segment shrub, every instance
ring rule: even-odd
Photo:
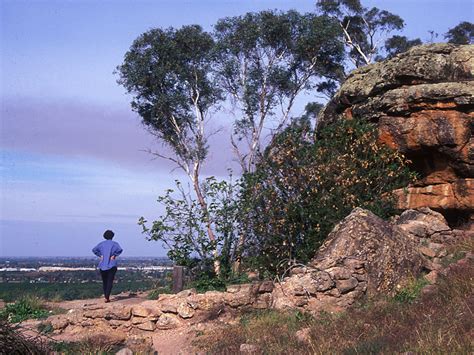
[[[8,304],[0,312],[0,318],[8,321],[12,323],[16,323],[21,322],[27,319],[35,318],[37,319],[44,318],[48,316],[48,310],[46,310],[42,303],[38,298],[32,297],[24,297],[14,303]]]
[[[368,209],[382,217],[388,217],[395,212],[391,190],[408,185],[416,176],[408,170],[406,159],[399,153],[377,143],[376,127],[368,122],[351,120],[337,122],[322,129],[317,135],[316,140],[311,139],[314,134],[307,123],[295,124],[282,133],[266,151],[255,172],[244,177],[241,195],[242,228],[247,236],[247,260],[253,260],[257,267],[272,274],[280,272],[286,268],[290,262],[306,262],[310,259],[336,223],[346,216],[355,206]]]
[[[168,250],[167,255],[173,262],[179,265],[188,267],[194,277],[198,277],[202,273],[214,272],[214,262],[219,261],[221,271],[220,275],[213,275],[225,278],[232,274],[231,269],[235,254],[235,246],[237,239],[237,231],[236,220],[237,206],[234,199],[234,191],[236,187],[231,177],[227,180],[218,181],[215,177],[208,177],[200,187],[207,202],[207,207],[205,211],[200,204],[180,182],[175,180],[177,190],[167,189],[165,195],[158,197],[158,201],[164,208],[165,212],[148,227],[148,221],[142,216],[138,223],[149,240],[161,241]],[[215,237],[215,242],[208,239],[208,221],[212,227]]]
[[[49,353],[47,344],[42,341],[38,338],[26,336],[18,330],[18,325],[14,325],[4,320],[0,319],[0,354],[29,354],[40,355]]]
[[[414,279],[407,283],[407,285],[397,291],[393,298],[394,301],[401,303],[411,303],[417,299],[420,295],[422,288],[430,283],[422,277],[418,279]]]

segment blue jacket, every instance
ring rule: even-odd
[[[92,249],[92,252],[97,256],[102,258],[98,266],[100,270],[105,271],[117,266],[117,262],[116,259],[111,259],[112,256],[116,257],[121,254],[123,250],[117,242],[110,240],[105,240]]]

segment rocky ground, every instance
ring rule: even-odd
[[[448,252],[450,245],[463,238],[473,238],[472,230],[452,230],[442,215],[427,208],[406,211],[391,222],[384,221],[368,211],[357,208],[336,226],[310,264],[288,270],[288,275],[279,281],[255,281],[248,284],[228,286],[226,292],[211,291],[201,294],[189,289],[174,295],[163,294],[156,300],[147,300],[145,294],[116,296],[109,304],[100,299],[68,301],[51,304],[52,307],[65,309],[65,313],[52,316],[40,322],[52,324],[53,331],[51,337],[59,341],[78,341],[82,340],[117,343],[137,351],[153,348],[161,353],[169,354],[193,352],[192,340],[204,331],[235,322],[243,311],[264,309],[295,310],[317,314],[321,311],[340,312],[361,300],[382,294],[389,295],[404,285],[406,281],[424,274],[431,284],[436,284],[439,275],[456,257]],[[40,321],[25,323],[30,329],[35,329]]]

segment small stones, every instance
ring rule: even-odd
[[[300,286],[296,286],[293,291],[293,295],[298,296],[305,296],[307,293],[305,289],[303,288],[305,287]]]
[[[346,267],[350,268],[355,270],[360,269],[364,267],[364,262],[358,259],[354,258],[346,258],[343,263]]]
[[[271,293],[263,293],[265,294],[260,294],[257,299],[252,306],[257,309],[266,309],[271,308],[273,301],[273,297]]]
[[[162,314],[156,323],[156,328],[161,330],[172,329],[177,328],[180,324],[179,320],[174,315],[170,314]]]
[[[183,297],[188,297],[193,295],[196,294],[196,290],[194,289],[186,289],[176,294],[176,297],[180,298]]]
[[[105,319],[126,320],[129,320],[131,317],[131,309],[129,306],[125,306],[119,307],[115,306],[115,307],[107,309],[104,316]]]
[[[342,267],[335,267],[325,270],[331,275],[333,279],[339,280],[343,280],[348,279],[352,276],[352,272],[348,268]]]
[[[247,344],[243,343],[245,344],[241,344],[239,350],[241,354],[260,354],[262,353],[262,349],[257,345],[251,344]]]
[[[239,292],[240,288],[240,285],[228,285],[226,289],[226,292],[231,293],[235,293]]]
[[[151,310],[140,305],[134,305],[132,309],[132,314],[133,316],[142,317],[147,317],[151,314]]]
[[[295,306],[300,307],[302,307],[308,304],[308,298],[306,297],[296,297],[294,301]]]
[[[169,300],[165,300],[167,301],[160,303],[160,308],[161,312],[166,313],[170,313],[177,314],[177,305]]]
[[[60,316],[49,320],[54,330],[62,330],[68,326],[69,324],[69,320]]]
[[[264,281],[259,285],[258,292],[261,293],[265,293],[272,292],[274,287],[274,285],[272,281]]]
[[[431,284],[436,284],[439,278],[439,274],[438,271],[434,270],[432,271],[423,277]]]
[[[182,302],[177,308],[177,312],[180,317],[184,319],[192,318],[194,316],[195,312],[196,311],[185,302]]]
[[[336,288],[333,288],[325,292],[325,294],[333,297],[337,298],[341,296],[341,292]]]
[[[143,323],[141,323],[135,326],[139,329],[147,331],[154,331],[155,329],[155,323],[154,323],[151,321],[146,321]]]
[[[336,286],[339,291],[343,294],[348,292],[356,288],[358,284],[358,280],[352,277],[346,280],[336,280]]]
[[[83,314],[84,317],[89,318],[95,319],[96,318],[104,318],[105,314],[105,310],[103,309],[93,309],[91,310],[85,310]]]
[[[305,328],[298,330],[295,334],[297,341],[303,344],[309,344],[310,342],[310,335],[311,329],[309,328]]]
[[[312,277],[314,281],[316,288],[317,292],[323,292],[330,289],[334,287],[335,284],[330,275],[330,274],[324,271],[320,271],[315,273]]]
[[[436,252],[433,250],[427,247],[421,246],[423,247],[419,247],[419,251],[424,255],[429,257],[432,258],[436,257]]]

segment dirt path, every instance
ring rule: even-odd
[[[83,309],[84,306],[99,305],[105,305],[104,299],[100,298],[96,298],[92,299],[87,299],[67,301],[47,302],[47,305],[53,308],[59,308],[64,309],[68,311],[74,309]],[[136,293],[129,294],[125,293],[117,295],[110,296],[111,302],[108,304],[127,305],[131,305],[138,304],[146,300],[147,300],[148,292],[143,292],[134,294]]]

